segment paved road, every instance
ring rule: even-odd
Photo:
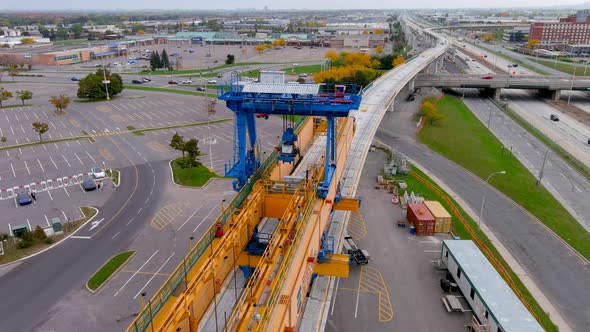
[[[429,170],[463,198],[475,211],[479,210],[483,191],[487,190],[485,214],[485,222],[527,272],[548,298],[561,313],[574,331],[586,331],[590,325],[590,287],[590,270],[588,265],[583,261],[529,214],[479,179],[462,168],[415,141],[415,126],[410,120],[416,108],[410,108],[411,104],[399,102],[396,111],[386,114],[377,133],[377,138],[415,160]]]
[[[538,177],[547,147],[535,137],[521,127],[508,116],[497,108],[489,99],[482,99],[472,94],[466,96],[464,102],[484,124],[490,119],[490,129],[506,147],[512,148],[515,155],[532,174]],[[562,204],[568,208],[581,225],[590,231],[590,204],[587,204],[587,197],[590,197],[590,182],[550,150],[547,156],[543,178],[543,184]]]
[[[130,241],[144,225],[156,208],[161,198],[158,191],[152,193],[152,204],[144,205],[146,195],[153,187],[153,181],[144,181],[153,177],[150,163],[121,169],[121,175],[125,180],[122,185],[101,208],[95,220],[105,219],[91,239],[70,239],[50,251],[23,262],[0,278],[0,291],[3,295],[3,301],[0,301],[0,331],[30,331],[43,324],[51,315],[48,310],[71,290],[82,288],[86,281],[104,262],[105,258],[127,249]],[[160,186],[165,178],[161,177],[155,179],[155,186]],[[120,233],[118,242],[109,241],[115,233]],[[127,225],[125,221],[135,217],[138,222]],[[144,180],[138,182],[139,177]],[[119,202],[126,202],[122,206]]]

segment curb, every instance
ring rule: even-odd
[[[174,158],[176,159],[171,159],[168,164],[169,164],[170,174],[172,183],[176,186],[181,188],[190,189],[198,189],[202,190],[206,188],[209,184],[211,182],[214,180],[233,180],[233,178],[214,177],[210,178],[207,182],[200,187],[194,186],[188,186],[179,184],[175,182],[173,174],[173,170],[171,164],[172,161],[179,158]]]
[[[90,289],[89,285],[88,287],[88,281],[92,278],[91,276],[85,284],[86,289],[92,293],[95,294],[106,284],[107,284],[110,279],[121,269],[130,261],[130,259],[134,257],[137,251],[133,251],[133,252],[122,265],[119,266],[105,281],[95,290]],[[116,256],[122,253],[123,252],[121,252],[110,257],[97,271],[97,272],[101,269],[112,259]]]
[[[2,267],[8,266],[12,264],[18,263],[25,260],[38,255],[51,249],[58,245],[69,238],[77,233],[77,231],[87,224],[87,223],[91,221],[98,215],[99,211],[96,207],[88,206],[89,208],[93,209],[97,212],[85,222],[81,225],[72,233],[65,237],[59,241],[46,248],[42,250],[25,257],[19,259],[12,262],[7,263],[0,265],[0,269]]]
[[[121,177],[122,175],[120,171],[113,169],[109,169],[111,170],[111,174],[113,174],[114,171],[117,171],[119,174],[118,184],[115,184],[112,177],[113,176],[109,177],[109,178],[114,187],[119,187],[121,183]]]
[[[53,143],[58,143],[67,141],[71,141],[83,139],[88,139],[91,137],[89,136],[71,136],[73,137],[68,137],[57,139],[49,140],[45,140],[41,142],[29,142],[21,144],[8,145],[0,147],[0,151],[5,150],[7,150],[19,148],[25,148],[30,146],[34,146]]]

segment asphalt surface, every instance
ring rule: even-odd
[[[484,221],[531,277],[560,312],[574,331],[585,331],[590,324],[590,316],[587,311],[590,306],[590,290],[587,286],[590,282],[590,269],[586,262],[565,246],[561,240],[523,209],[472,174],[438,154],[433,152],[415,140],[415,125],[411,119],[418,106],[418,101],[411,103],[399,101],[395,112],[387,113],[382,122],[376,136],[380,140],[419,163],[448,185],[455,192],[475,211],[479,210],[484,190],[487,191],[484,213]]]
[[[471,318],[471,313],[448,313],[440,300],[444,295],[439,286],[440,278],[444,277],[444,273],[434,269],[432,262],[440,257],[442,240],[452,238],[448,234],[420,237],[411,235],[408,228],[397,228],[396,221],[405,219],[405,212],[400,205],[391,203],[392,194],[383,189],[375,189],[376,179],[386,161],[385,155],[381,150],[369,153],[362,172],[356,194],[363,199],[360,211],[363,218],[353,216],[349,221],[347,232],[354,239],[357,246],[369,252],[371,260],[367,266],[350,265],[350,277],[339,279],[326,325],[326,331],[462,331]]]

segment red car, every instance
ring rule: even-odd
[[[260,113],[256,114],[257,119],[258,118],[262,118],[267,119],[269,118],[269,115],[267,114],[261,113]]]
[[[487,76],[483,76],[482,79],[490,80],[494,78],[493,77],[492,75],[485,75]]]
[[[171,80],[167,82],[169,83],[167,84],[178,84],[176,81],[172,80]]]

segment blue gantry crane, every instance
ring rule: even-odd
[[[239,75],[234,73],[226,84],[218,86],[218,98],[225,101],[228,108],[234,112],[236,118],[234,132],[234,150],[233,159],[230,163],[225,165],[225,175],[237,178],[233,183],[234,190],[239,190],[260,165],[260,157],[256,150],[257,137],[256,132],[255,114],[284,115],[284,131],[278,160],[284,162],[294,162],[299,151],[296,145],[297,138],[293,126],[289,126],[286,120],[295,116],[319,116],[327,118],[327,140],[326,145],[324,178],[318,189],[318,196],[325,198],[327,194],[336,166],[336,146],[335,117],[347,117],[351,110],[358,109],[362,98],[362,88],[356,85],[332,84],[257,83],[245,82],[241,81]]]

